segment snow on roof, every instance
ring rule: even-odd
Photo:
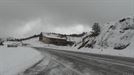
[[[55,38],[62,39],[67,39],[64,37],[60,37],[59,35],[61,34],[51,33],[44,33],[43,31],[43,36],[51,38]]]

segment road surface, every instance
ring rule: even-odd
[[[30,68],[26,70],[23,74],[24,75],[134,75],[134,60],[133,58],[121,57],[105,55],[102,55],[87,53],[76,52],[72,51],[60,50],[45,48],[38,47],[34,47],[34,48],[42,53],[43,56],[44,54],[44,59],[43,59],[39,62]]]

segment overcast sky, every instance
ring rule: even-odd
[[[102,24],[105,23],[112,21],[115,21],[123,17],[130,16],[134,16],[134,0],[0,0],[0,36],[21,36],[30,35],[41,32],[52,32],[65,33],[69,34],[70,33],[79,33],[84,31],[88,31],[91,29],[90,28],[94,22],[98,22]]]

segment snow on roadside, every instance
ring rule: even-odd
[[[32,47],[41,47],[55,49],[61,50],[74,51],[78,52],[91,53],[98,54],[107,55],[118,56],[125,57],[129,57],[134,58],[134,49],[133,51],[134,44],[133,43],[128,47],[126,49],[120,50],[116,50],[112,48],[102,49],[97,49],[85,48],[77,49],[76,47],[64,46],[58,46],[50,44],[46,44],[42,42],[40,42],[38,38],[36,38],[29,40],[23,42],[25,42],[30,43]],[[134,38],[131,40],[134,41]]]
[[[30,44],[30,46],[35,47],[43,47],[45,45],[41,42],[40,42],[38,37],[34,38],[28,40],[24,40],[23,43]]]
[[[111,48],[103,49],[98,49],[84,48],[78,49],[74,47],[60,46],[48,45],[50,46],[47,45],[43,47],[46,48],[61,50],[72,51],[76,52],[89,53],[97,54],[102,55],[109,55],[114,56],[127,57],[134,58],[134,50],[131,48],[127,48],[123,50],[116,50]],[[134,45],[133,44],[133,46],[134,46]]]
[[[16,75],[21,72],[26,71],[24,70],[30,67],[36,63],[44,57],[37,51],[31,48],[24,47],[10,48],[4,47],[0,47],[0,75]]]

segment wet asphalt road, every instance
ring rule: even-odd
[[[34,71],[32,71],[33,69],[38,70],[36,69],[38,65],[43,64],[46,59],[43,60],[33,67],[27,70],[24,74],[25,75],[134,75],[134,60],[133,58],[121,57],[105,55],[101,55],[88,53],[83,53],[71,51],[60,50],[45,48],[37,47],[33,47],[40,52],[45,56],[47,54],[50,58],[50,63],[49,61],[48,65],[42,66],[39,67],[44,69],[39,69],[41,70],[35,73],[37,74],[31,74],[29,73]]]

